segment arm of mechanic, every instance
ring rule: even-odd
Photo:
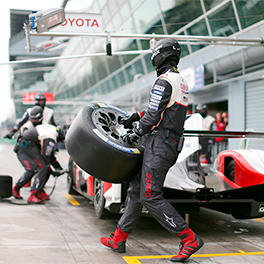
[[[51,138],[46,138],[42,140],[41,141],[41,153],[44,158],[48,164],[51,164],[52,160],[52,156],[54,155],[54,152],[56,148],[56,144],[55,141]]]
[[[63,170],[62,166],[60,164],[56,158],[54,154],[52,155],[51,156],[51,165],[54,169],[59,170]]]
[[[50,168],[50,173],[53,174],[54,177],[58,177],[64,173],[64,171],[62,167],[58,161],[57,160],[54,154],[52,155],[51,156],[51,166],[56,170],[53,170],[50,166],[49,170]]]
[[[133,126],[133,123],[140,120],[144,115],[145,114],[145,110],[141,112],[136,112],[126,117],[120,119],[119,123],[124,125],[124,128],[128,129],[131,128],[132,130]]]
[[[49,124],[56,126],[57,126],[55,122],[54,116],[53,113],[50,119]]]
[[[18,130],[29,120],[29,114],[27,110],[23,115],[21,119],[19,121],[11,130],[6,136],[5,134],[5,138],[7,138],[11,139]]]
[[[163,114],[163,113],[166,109],[171,99],[172,92],[172,88],[171,86],[166,80],[162,79],[157,79],[152,88],[148,107],[144,115],[139,121],[138,126],[134,128],[134,132],[138,135],[141,136],[151,131],[156,127],[157,127],[162,120]]]

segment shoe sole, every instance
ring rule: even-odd
[[[192,255],[200,249],[204,244],[204,243],[200,237],[197,237],[198,242],[198,246],[195,250],[188,258],[184,258],[180,259],[181,258],[175,259],[177,258],[173,259],[170,259],[171,262],[184,262],[188,261],[191,256]]]
[[[13,196],[14,198],[18,200],[22,200],[23,198],[24,197],[19,197]]]
[[[126,252],[126,248],[125,244],[121,244],[121,245],[117,247],[119,248],[114,249],[116,248],[111,247],[111,246],[109,243],[108,245],[104,244],[100,239],[100,241],[102,244],[103,245],[109,248],[115,252],[120,253],[125,253]]]
[[[44,204],[46,203],[42,201],[40,202],[31,202],[29,201],[26,203],[31,204]]]
[[[120,249],[121,248],[114,249],[112,248],[113,251],[119,253],[125,253],[126,251],[126,250],[122,248]]]

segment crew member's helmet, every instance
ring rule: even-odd
[[[170,58],[171,60],[176,62],[176,66],[179,62],[181,53],[181,48],[177,40],[171,39],[163,39],[161,40],[160,40],[156,43],[152,52],[151,61],[152,61],[152,65],[157,69],[161,68],[164,62]]]
[[[30,113],[30,117],[29,115],[30,120],[34,126],[36,126],[42,123],[43,117],[43,110],[41,106],[35,106],[31,109]]]
[[[196,108],[196,112],[200,113],[203,117],[206,117],[208,113],[208,109],[206,104],[198,104]]]
[[[46,98],[44,94],[38,94],[37,96],[36,94],[35,101],[35,105],[37,105],[43,107],[46,105]]]

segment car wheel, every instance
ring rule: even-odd
[[[129,145],[123,141],[122,136],[129,131],[119,124],[119,119],[127,115],[127,113],[118,108],[109,105],[101,104],[93,104],[84,107],[78,114],[72,123],[67,133],[65,142],[67,150],[71,157],[78,166],[91,175],[106,182],[119,183],[126,181],[140,169],[142,161],[142,152],[140,149],[142,145],[142,141],[132,146]]]
[[[73,187],[74,185],[74,181],[73,176],[75,171],[75,167],[74,163],[72,159],[69,159],[68,165],[67,182],[67,190],[68,194],[73,195],[79,195],[79,194],[76,190],[75,191]]]
[[[105,218],[107,214],[107,210],[105,208],[105,199],[103,194],[104,192],[104,186],[102,181],[98,179],[94,178],[94,197],[93,201],[96,215],[99,219],[101,219]]]
[[[0,175],[0,197],[3,198],[8,198],[12,196],[12,177],[10,176],[4,175]]]

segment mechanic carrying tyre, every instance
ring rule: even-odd
[[[102,244],[113,249],[115,251],[121,253],[125,252],[125,243],[141,210],[141,204],[146,206],[151,215],[165,228],[169,231],[177,235],[180,239],[180,250],[178,254],[170,259],[173,262],[179,262],[186,261],[191,255],[202,247],[203,243],[202,239],[189,228],[187,224],[177,211],[172,207],[168,201],[163,198],[162,189],[166,174],[171,166],[175,163],[183,145],[183,129],[188,103],[188,86],[179,73],[177,67],[180,57],[181,50],[180,46],[176,40],[168,39],[164,39],[157,42],[154,48],[151,60],[157,72],[157,77],[151,91],[148,108],[145,112],[132,114],[130,117],[121,120],[125,127],[132,127],[133,121],[139,121],[132,131],[123,137],[123,140],[131,144],[144,135],[144,151],[142,167],[141,171],[130,181],[128,190],[125,210],[117,225],[117,229],[109,238],[103,237],[100,240]]]
[[[45,203],[45,200],[49,200],[48,194],[44,191],[44,187],[49,178],[50,174],[57,176],[61,175],[63,173],[62,168],[56,159],[54,153],[55,152],[57,139],[60,135],[59,131],[55,126],[47,124],[42,124],[43,115],[43,111],[40,106],[36,106],[31,109],[30,115],[30,119],[34,127],[25,130],[18,139],[15,151],[20,162],[25,169],[25,173],[19,179],[13,188],[13,196],[17,199],[23,199],[19,192],[21,188],[35,176],[30,195],[28,203],[32,204]],[[55,170],[54,172],[51,168],[51,164]]]

